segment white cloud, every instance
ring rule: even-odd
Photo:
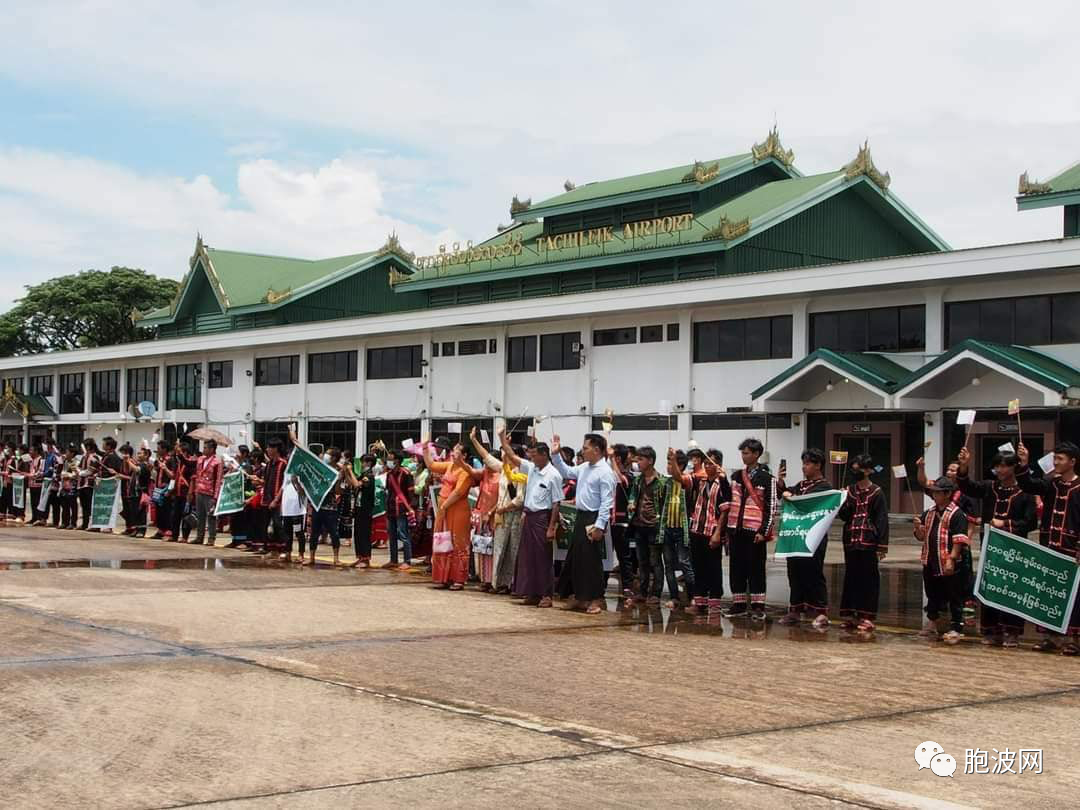
[[[22,292],[22,285],[41,281],[48,275],[91,267],[106,268],[115,264],[138,266],[161,275],[179,277],[184,271],[198,230],[211,245],[225,248],[318,258],[376,249],[395,230],[412,250],[428,251],[439,241],[456,238],[451,230],[433,234],[384,211],[382,181],[374,168],[347,156],[313,169],[288,166],[263,158],[238,166],[238,199],[231,199],[204,176],[187,178],[143,176],[115,164],[27,149],[0,149],[0,242],[8,258],[0,257],[0,305],[6,306]],[[37,272],[18,271],[28,266],[37,268]]]

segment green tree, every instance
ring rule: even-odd
[[[138,326],[135,314],[168,305],[177,292],[179,282],[149,274],[140,269],[114,267],[109,271],[89,270],[52,279],[37,285],[28,286],[26,295],[17,301],[14,307],[0,317],[0,353],[6,356],[118,344],[146,339],[152,336],[152,331]]]

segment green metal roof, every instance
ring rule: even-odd
[[[201,241],[197,247],[193,269],[183,281],[174,304],[148,313],[142,319],[144,323],[167,320],[176,312],[198,268],[202,267],[223,311],[227,312],[264,308],[286,300],[292,300],[361,267],[379,252],[375,251],[315,260],[224,250],[202,246]]]
[[[508,245],[517,240],[521,242],[519,251],[495,258],[482,258],[420,269],[395,285],[395,291],[433,288],[465,279],[471,282],[531,275],[543,270],[547,272],[564,272],[590,266],[640,260],[642,251],[649,251],[649,258],[719,251],[733,247],[774,224],[798,213],[836,193],[860,185],[874,190],[869,193],[921,234],[931,249],[948,249],[948,245],[929,229],[892,194],[881,191],[865,176],[848,177],[843,170],[809,176],[779,180],[764,184],[694,217],[687,229],[645,236],[625,235],[623,227],[612,227],[610,241],[554,248],[537,242],[543,231],[543,223],[535,221],[523,222],[484,242],[480,246]]]
[[[1029,181],[1026,171],[1021,177],[1019,191],[1017,198],[1018,210],[1024,210],[1080,203],[1080,161],[1067,168],[1045,182]]]
[[[546,213],[546,209],[577,203],[630,194],[641,191],[657,191],[672,187],[688,191],[698,189],[699,185],[685,179],[694,168],[694,163],[625,177],[587,183],[561,194],[549,198],[532,205],[522,216],[530,216]],[[718,175],[722,175],[729,168],[752,160],[751,152],[703,162],[711,169],[715,163]]]
[[[866,353],[840,352],[822,348],[814,351],[795,363],[751,393],[751,398],[756,399],[790,379],[806,368],[820,362],[827,363],[850,377],[861,381],[885,393],[892,393],[910,378],[912,371],[881,355]]]
[[[23,394],[14,390],[4,391],[0,399],[0,412],[12,410],[31,419],[43,417],[49,420],[55,420],[58,416],[45,397],[39,394]]]
[[[1063,394],[1070,388],[1080,387],[1080,371],[1050,356],[1025,346],[997,344],[968,338],[912,373],[903,387],[908,387],[932,375],[936,370],[945,365],[958,355],[969,352],[988,361],[1004,367],[1017,374],[1044,387]]]

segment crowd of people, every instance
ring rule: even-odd
[[[668,449],[660,464],[654,447],[610,443],[606,434],[588,433],[578,452],[553,439],[514,445],[502,429],[493,448],[473,430],[466,441],[443,437],[395,448],[374,447],[357,461],[337,448],[326,449],[322,461],[339,472],[331,490],[316,506],[298,477],[286,473],[295,434],[222,455],[215,440],[203,441],[200,452],[188,438],[135,449],[110,437],[64,448],[7,444],[0,459],[0,519],[68,530],[88,530],[96,480],[121,478],[123,534],[172,542],[215,545],[220,522],[228,526],[231,547],[312,566],[319,543],[329,543],[338,567],[342,537],[351,539],[355,568],[371,567],[377,490],[382,488],[389,560],[382,568],[407,571],[421,560],[430,565],[434,586],[460,592],[473,580],[483,592],[516,597],[525,605],[548,608],[558,596],[571,608],[594,614],[604,610],[610,569],[618,578],[626,605],[660,606],[666,585],[668,609],[765,621],[767,553],[776,535],[782,499],[834,489],[825,477],[829,458],[813,447],[801,453],[801,479],[789,484],[784,462],[775,475],[762,463],[763,443],[751,437],[739,444],[741,469],[729,471],[719,450]],[[956,644],[964,632],[964,607],[973,605],[973,541],[986,523],[1024,537],[1037,528],[1041,544],[1075,557],[1080,536],[1080,447],[1066,441],[1055,447],[1051,475],[1033,473],[1027,447],[994,455],[990,480],[973,478],[966,446],[940,479],[928,481],[919,460],[919,479],[934,504],[911,522],[920,543],[927,623],[922,634]],[[879,469],[869,455],[850,458],[846,496],[837,516],[842,525],[844,573],[838,613],[844,630],[866,634],[875,631],[880,591],[879,562],[888,554],[890,525],[886,496],[870,476]],[[779,622],[829,628],[829,597],[824,569],[827,538],[811,556],[786,559],[791,602]],[[982,606],[983,643],[1017,647],[1025,622],[1012,614]],[[1033,649],[1079,655],[1080,607],[1076,608],[1066,634],[1044,631]],[[244,508],[221,519],[214,512],[226,472],[244,472]],[[23,508],[13,504],[13,476],[23,476],[27,485]]]

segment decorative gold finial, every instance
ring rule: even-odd
[[[1018,195],[1043,194],[1051,192],[1052,188],[1049,184],[1036,181],[1030,181],[1027,170],[1019,177],[1018,190]]]
[[[888,172],[882,174],[873,163],[867,140],[860,148],[855,159],[843,167],[845,179],[850,180],[863,175],[867,177],[884,191],[887,191],[891,178]]]
[[[774,158],[786,167],[790,167],[794,160],[794,151],[784,148],[779,138],[777,126],[775,124],[762,144],[752,144],[752,155],[755,162],[759,162],[770,157]]]
[[[713,240],[718,239],[724,241],[729,241],[737,238],[747,233],[750,229],[750,221],[747,217],[734,223],[722,214],[720,221],[717,226],[703,234],[703,240]]]
[[[514,195],[510,207],[510,212],[513,217],[528,210],[532,205],[531,197],[523,201],[520,200],[517,195]]]
[[[395,231],[389,234],[385,243],[376,251],[376,256],[390,255],[394,255],[412,264],[415,259],[415,254],[404,249]]]
[[[715,178],[719,172],[719,165],[717,161],[710,165],[707,165],[699,161],[695,160],[690,171],[682,177],[682,183],[693,182],[702,183],[707,182]]]

